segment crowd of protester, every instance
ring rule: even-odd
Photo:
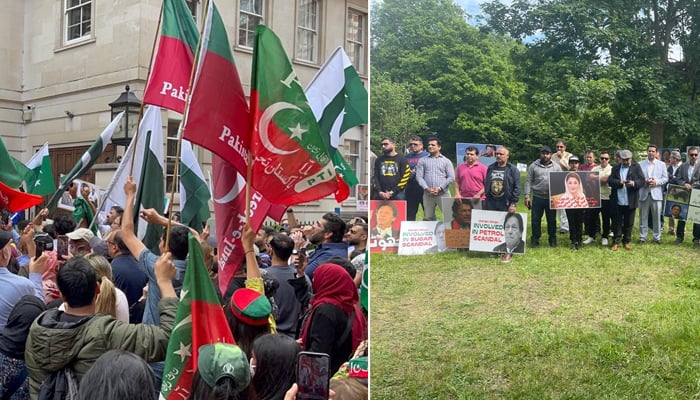
[[[157,251],[147,248],[135,232],[133,207],[136,185],[129,179],[124,187],[127,203],[112,207],[104,221],[87,220],[98,214],[89,199],[80,198],[80,213],[40,209],[33,220],[5,221],[0,225],[0,345],[0,399],[54,398],[51,390],[59,372],[67,375],[69,398],[92,399],[158,399],[168,343],[176,315],[188,258],[188,235],[195,235],[199,240],[208,272],[236,344],[215,343],[199,348],[196,370],[189,393],[191,399],[294,399],[297,391],[297,358],[301,350],[329,355],[332,399],[367,399],[367,311],[360,303],[359,290],[366,261],[367,219],[358,217],[347,220],[328,212],[312,225],[298,226],[292,210],[276,228],[264,227],[255,232],[247,223],[241,232],[245,261],[224,292],[219,291],[216,236],[206,227],[188,228],[152,210],[143,210],[139,216],[151,224],[167,225]]]

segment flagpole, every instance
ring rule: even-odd
[[[162,19],[164,10],[163,2],[161,2],[161,8],[158,21],[156,32],[153,43],[152,48],[149,67],[147,76],[150,78],[152,65],[153,65],[153,57],[155,53],[156,46],[160,32],[162,23]],[[142,101],[139,110],[139,114],[138,121],[136,126],[137,134],[143,117],[143,112],[145,105]],[[135,157],[133,157],[130,164],[129,176],[133,176],[134,165],[135,161]],[[138,133],[134,138],[135,146],[138,144]],[[126,128],[128,132],[128,125],[126,127]],[[146,82],[149,82],[148,78]]]
[[[172,209],[174,201],[174,195],[179,177],[179,163],[181,156],[181,143],[184,136],[185,126],[190,106],[191,98],[188,94],[185,101],[185,107],[183,111],[183,116],[178,128],[177,146],[175,162],[173,174],[173,180],[170,195],[170,200],[168,206],[168,222],[166,228],[165,249],[169,249],[169,242],[172,223]],[[198,66],[201,49],[202,38],[206,19],[208,15],[209,0],[205,0],[203,4],[203,13],[202,24],[199,37],[195,51],[194,60],[190,74],[188,89],[187,93],[191,93],[195,72]]]

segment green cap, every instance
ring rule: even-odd
[[[244,390],[249,386],[251,378],[249,362],[244,352],[236,345],[225,343],[215,343],[213,344],[204,345],[199,348],[198,361],[198,370],[202,378],[210,387],[214,387],[217,381],[223,377],[231,377],[235,383],[235,388],[236,392],[240,392]]]

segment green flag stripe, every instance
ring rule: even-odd
[[[181,219],[183,224],[190,226],[200,231],[203,223],[208,218],[210,213],[208,203],[210,196],[209,190],[205,182],[192,170],[184,163],[180,165],[181,171],[181,184],[186,190],[186,198],[181,211]]]
[[[163,22],[161,29],[161,34],[165,36],[171,37],[181,41],[189,47],[194,55],[199,38],[199,33],[196,25],[191,13],[184,0],[165,0],[163,6],[164,11]]]
[[[134,205],[134,217],[138,218],[140,205],[146,208],[154,208],[161,214],[164,207],[164,196],[163,170],[158,159],[151,150],[150,145],[152,137],[152,132],[148,131],[146,138],[147,147],[145,152],[140,181]],[[148,224],[145,235],[142,241],[151,251],[157,254],[160,252],[158,246],[162,235],[163,227],[155,224]],[[157,134],[154,137],[158,138],[162,136]],[[135,221],[135,226],[139,222]]]
[[[367,92],[354,67],[350,66],[344,70],[345,78],[345,82],[344,91],[347,96],[347,100],[345,103],[345,113],[341,127],[340,132],[344,132],[352,127],[367,123],[368,121],[368,97]]]

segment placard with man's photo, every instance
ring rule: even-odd
[[[446,246],[450,248],[469,248],[469,243],[472,213],[475,207],[471,199],[463,198],[464,199],[447,198],[445,197],[441,199],[441,204],[443,212],[443,218],[445,225],[445,238]]]
[[[397,252],[400,235],[401,222],[406,220],[406,201],[370,200],[370,252]]]
[[[470,234],[470,251],[475,251],[497,253],[521,254],[525,253],[525,243],[527,232],[527,213],[511,213],[499,211],[474,210],[472,214],[472,220]]]

